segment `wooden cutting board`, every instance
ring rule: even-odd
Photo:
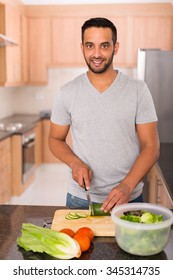
[[[57,210],[55,211],[52,224],[51,229],[56,230],[60,230],[64,228],[69,228],[75,231],[76,231],[81,227],[90,227],[93,231],[95,236],[115,236],[115,223],[112,221],[111,216],[89,216],[89,210],[76,210],[78,209],[72,210],[78,212],[83,212],[87,214],[87,217],[85,218],[73,219],[69,220],[64,217],[71,211],[68,209],[63,209],[61,210]]]

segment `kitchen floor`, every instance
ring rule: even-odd
[[[30,185],[22,195],[18,196],[14,196],[9,202],[9,204],[32,205],[38,205],[61,206],[65,206],[67,187],[68,189],[69,171],[68,167],[64,164],[43,164],[37,168],[36,174],[34,182]]]

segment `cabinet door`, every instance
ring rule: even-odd
[[[80,45],[81,43],[81,27],[84,21],[84,19],[79,17],[68,17],[60,18],[56,17],[51,19],[51,24],[52,34],[51,38],[52,50],[51,63],[52,65],[63,66],[81,66],[85,65],[85,63],[81,49]]]
[[[0,141],[0,182],[0,204],[3,203],[1,204],[8,202],[10,199],[12,194],[11,185],[11,140],[12,139],[8,138],[7,139]]]
[[[132,56],[135,63],[136,65],[137,59],[137,52],[138,48],[159,48],[163,50],[169,50],[173,49],[173,22],[172,17],[153,16],[148,17],[143,16],[141,17],[134,17],[133,20],[133,35],[132,33],[133,41],[133,52]]]
[[[29,75],[29,81],[27,81],[31,84],[43,84],[47,83],[47,69],[50,59],[50,51],[49,53],[50,45],[50,19],[48,18],[28,18],[28,53]]]
[[[157,165],[154,165],[149,174],[149,202],[152,203],[162,205],[168,208],[172,209],[173,205],[173,203],[167,189],[167,187],[164,181],[164,178],[163,178]]]
[[[115,25],[117,29],[117,42],[119,42],[119,48],[118,52],[114,58],[114,61],[115,67],[130,67],[134,66],[134,63],[132,55],[133,50],[132,47],[133,38],[132,40],[133,30],[133,18],[131,17],[125,16],[127,17],[121,16],[117,16],[115,17],[109,17],[109,18]]]
[[[22,84],[22,72],[21,61],[22,57],[21,50],[21,11],[18,5],[10,5],[6,4],[8,5],[0,5],[1,13],[0,29],[0,33],[2,33],[11,38],[17,43],[17,46],[13,46],[3,47],[0,48],[0,62],[1,60],[0,69],[0,81],[2,85],[13,86]],[[3,17],[3,22],[2,20]]]
[[[25,84],[28,82],[29,78],[28,73],[29,75],[28,70],[28,21],[27,17],[23,15],[22,18],[22,79]]]
[[[157,185],[158,193],[157,200],[157,204],[159,204],[171,209],[173,208],[173,203],[171,199],[166,186],[163,179],[160,174],[157,174]]]

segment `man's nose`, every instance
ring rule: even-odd
[[[99,58],[101,54],[100,49],[99,47],[95,47],[94,50],[94,54],[93,55],[97,58],[98,56]]]

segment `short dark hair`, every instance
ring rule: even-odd
[[[112,38],[114,45],[117,41],[117,30],[115,26],[111,21],[106,18],[98,17],[94,18],[92,18],[84,22],[84,23],[81,29],[82,32],[81,36],[82,34],[82,44],[84,41],[84,33],[86,29],[93,27],[110,28],[112,31]]]

